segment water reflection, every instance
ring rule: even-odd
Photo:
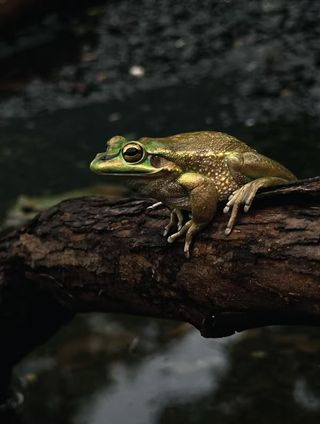
[[[111,390],[105,387],[99,391],[91,402],[79,411],[74,422],[98,424],[102,423],[107,416],[113,424],[129,422],[136,424],[142,424],[155,423],[157,416],[165,405],[173,399],[177,401],[189,401],[216,389],[218,376],[227,367],[227,361],[223,349],[223,344],[232,342],[230,340],[213,344],[204,340],[199,340],[199,335],[196,331],[192,331],[177,343],[173,344],[165,354],[160,352],[145,360],[132,372],[123,364],[118,364],[114,370],[115,385]]]
[[[24,424],[35,424],[45,422],[49,424],[63,421],[65,423],[101,424],[107,421],[114,423],[154,423],[163,408],[174,399],[182,401],[196,399],[201,395],[216,390],[219,377],[227,368],[226,347],[236,341],[237,337],[215,341],[201,338],[198,332],[186,324],[172,323],[166,321],[127,317],[111,318],[106,315],[93,315],[88,317],[80,316],[56,336],[48,346],[39,349],[23,361],[16,370],[16,374],[23,378],[25,401],[22,414]]]
[[[54,423],[79,424],[130,423],[134,424],[225,423],[283,423],[290,419],[291,423],[300,423],[304,418],[309,423],[318,423],[320,418],[320,348],[319,329],[291,328],[270,328],[255,330],[224,339],[214,340],[203,339],[198,332],[187,325],[158,320],[123,316],[115,317],[98,314],[77,317],[75,321],[58,333],[48,345],[37,350],[20,364],[15,373],[23,380],[25,401],[20,418],[22,424]]]
[[[320,418],[320,370],[319,365],[320,353],[319,330],[292,329],[284,328],[282,329],[263,329],[247,333],[229,348],[228,352],[229,366],[227,372],[223,374],[219,380],[218,389],[199,396],[191,401],[174,401],[167,404],[159,416],[157,423],[175,424],[184,423],[217,423],[282,423],[286,422],[299,423],[306,419],[308,423],[318,423]]]

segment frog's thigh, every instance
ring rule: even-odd
[[[225,231],[227,235],[231,232],[237,218],[239,207],[244,203],[244,211],[248,212],[254,198],[258,189],[264,187],[268,187],[284,183],[294,179],[293,175],[281,165],[270,159],[256,153],[246,152],[246,153],[230,155],[227,159],[230,172],[235,175],[238,173],[250,178],[254,178],[254,180],[245,184],[233,193],[229,198],[229,200],[224,210],[226,214],[232,206],[231,215]]]
[[[270,177],[276,177],[281,179],[285,181],[291,181],[296,179],[294,175],[287,169],[277,162],[256,152],[246,152],[242,153],[234,153],[230,154],[227,158],[227,163],[231,173],[233,174],[239,173],[250,178],[254,179]]]
[[[192,215],[192,219],[185,224],[185,226],[180,230],[182,234],[186,230],[186,236],[184,250],[187,257],[189,256],[189,250],[193,237],[205,226],[211,221],[216,211],[218,200],[218,195],[215,187],[213,183],[210,179],[194,173],[186,173],[177,181],[189,191],[189,196]]]

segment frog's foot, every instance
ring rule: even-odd
[[[194,236],[200,232],[207,224],[208,223],[195,223],[192,219],[192,222],[189,228],[188,229],[185,240],[184,251],[186,258],[189,258],[190,256],[190,246],[193,240]]]
[[[176,208],[175,208],[171,211],[169,223],[165,227],[163,235],[166,236],[167,236],[172,229],[176,227],[177,227],[178,232],[180,231],[183,225],[183,223],[184,219],[183,214],[180,209]]]
[[[202,228],[203,228],[208,224],[206,223],[195,223],[192,218],[191,220],[187,221],[179,231],[173,234],[168,238],[168,243],[172,243],[177,239],[181,237],[185,234],[186,234],[185,240],[184,251],[185,256],[188,258],[190,257],[190,246],[195,235],[200,232]]]
[[[185,223],[177,232],[168,237],[167,241],[170,243],[172,243],[179,238],[185,235],[185,234],[191,226],[192,222],[192,219],[191,219]]]
[[[162,205],[164,203],[160,202],[157,202],[147,207],[147,210],[152,210],[156,209]]]
[[[236,222],[239,210],[242,204],[243,206],[244,212],[248,212],[250,208],[257,191],[260,187],[264,185],[263,182],[258,179],[253,181],[246,184],[232,193],[229,197],[229,199],[223,211],[224,213],[228,213],[231,207],[231,215],[226,228],[225,232],[226,236],[230,234]]]

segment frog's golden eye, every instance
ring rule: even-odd
[[[142,159],[144,152],[142,147],[138,144],[128,144],[123,148],[122,155],[123,153],[123,158],[128,162],[133,163],[138,162]]]

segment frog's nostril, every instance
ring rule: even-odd
[[[118,154],[110,155],[109,156],[106,152],[106,154],[98,154],[97,159],[97,160],[102,161],[108,161],[116,157],[117,157]]]

